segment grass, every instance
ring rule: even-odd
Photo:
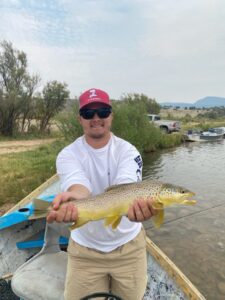
[[[189,129],[198,128],[202,130],[208,130],[209,128],[220,127],[225,127],[225,121],[223,120],[214,120],[216,121],[208,120],[198,120],[200,121],[191,122],[182,125],[182,129],[183,131],[187,131]]]
[[[66,144],[62,141],[57,141],[49,145],[42,146],[37,149],[30,151],[25,152],[15,153],[4,155],[0,155],[0,187],[1,185],[0,194],[0,205],[7,203],[16,203],[22,199],[26,196],[55,173],[55,160],[58,153]]]

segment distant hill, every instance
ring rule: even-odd
[[[225,98],[221,97],[208,96],[198,100],[197,101],[193,103],[175,102],[168,102],[160,103],[161,106],[179,107],[183,108],[185,107],[189,108],[190,107],[203,108],[203,107],[207,108],[214,107],[225,106]]]
[[[200,108],[201,107],[210,107],[221,106],[225,106],[225,98],[220,97],[216,97],[210,96],[211,97],[206,97],[195,102],[195,106]]]

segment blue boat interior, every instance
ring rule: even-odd
[[[19,223],[24,222],[29,222],[29,218],[34,214],[34,210],[32,202],[31,202],[23,207],[22,207],[17,210],[10,213],[6,214],[1,217],[0,218],[0,230],[4,229]],[[35,248],[39,248],[43,247],[44,243],[44,230],[43,230],[37,234],[29,239],[30,240],[21,241],[16,244],[17,248],[21,250],[24,249]],[[59,239],[59,245],[64,246],[68,245],[68,238],[66,237],[60,236]],[[51,203],[55,197],[55,195],[51,195],[49,196],[45,196],[39,198],[41,199]]]
[[[0,218],[0,230],[28,220],[34,214],[34,210],[32,202],[31,202],[23,207],[22,207],[17,210],[10,213],[6,214],[1,217]],[[55,197],[55,195],[51,195],[49,196],[45,196],[39,198],[41,199],[51,203]]]

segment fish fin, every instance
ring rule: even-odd
[[[170,198],[163,197],[159,197],[159,203],[162,203],[164,207],[172,206],[173,205],[177,203],[177,202],[173,200],[172,199],[172,202]]]
[[[107,226],[111,225],[113,229],[116,229],[119,224],[121,220],[121,216],[111,216],[106,218],[105,217],[105,221],[104,225]]]
[[[34,217],[43,218],[41,217],[46,217],[48,210],[51,205],[52,204],[47,201],[41,199],[35,198],[33,200],[32,198],[33,210],[33,216],[32,214],[31,218]]]
[[[154,201],[152,206],[153,206],[154,209],[163,209],[164,207],[163,203],[159,201]]]
[[[105,218],[105,220],[104,225],[107,226],[111,225],[114,221],[115,220],[115,216],[113,216]]]
[[[84,225],[90,221],[91,220],[87,220],[85,217],[85,219],[81,218],[77,218],[79,219],[70,226],[70,230],[76,229]]]
[[[164,210],[162,209],[163,210],[159,210],[157,214],[152,217],[152,220],[155,227],[158,228],[160,227],[164,220]]]
[[[196,200],[185,200],[180,203],[182,204],[188,205],[192,205],[196,204]]]
[[[108,192],[108,191],[117,189],[123,187],[131,185],[135,184],[134,183],[133,181],[132,183],[128,183],[115,185],[110,186],[104,190],[106,191],[104,192]]]
[[[120,224],[122,216],[121,218],[121,216],[119,217],[111,224],[112,228],[112,229],[116,229],[119,224]]]

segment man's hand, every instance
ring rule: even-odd
[[[78,214],[77,208],[75,207],[74,203],[68,202],[75,195],[71,192],[64,192],[59,194],[54,198],[53,203],[53,207],[47,217],[47,222],[50,223],[55,222],[53,221],[60,222],[73,222],[77,220]]]
[[[147,201],[139,197],[129,209],[128,211],[128,215],[127,215],[130,221],[141,222],[149,219],[153,216],[157,214],[157,210],[153,208],[153,199],[149,197]]]
[[[70,199],[82,199],[87,197],[91,194],[89,190],[84,186],[79,184],[74,184],[69,188],[67,192],[63,192],[59,194],[54,198],[53,203],[53,207],[51,211],[48,215],[47,218],[47,222],[51,223],[55,221],[58,222],[74,222],[77,220],[78,216],[78,211],[74,203],[69,202]]]

